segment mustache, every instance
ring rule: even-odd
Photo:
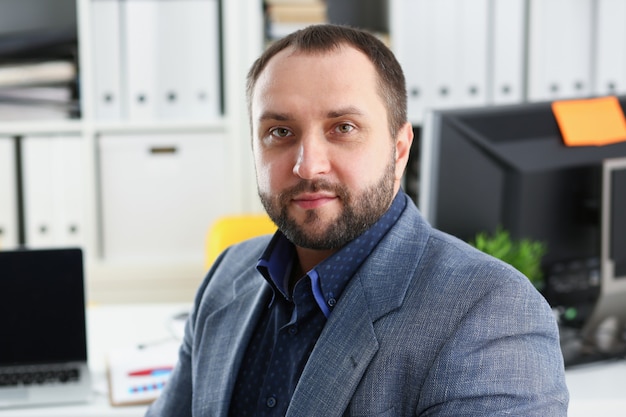
[[[347,198],[348,194],[344,186],[325,180],[301,180],[299,183],[292,187],[283,191],[280,195],[280,200],[284,202],[289,201],[299,194],[306,192],[312,192],[327,191],[332,192],[342,199]]]

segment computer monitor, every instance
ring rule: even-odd
[[[600,295],[591,315],[584,324],[583,335],[587,343],[598,349],[603,353],[625,352],[623,333],[626,328],[626,158],[607,159],[603,162],[602,187],[602,206],[601,223],[602,233],[601,256],[601,286]]]
[[[604,146],[569,147],[565,145],[549,102],[450,110],[432,110],[425,117],[422,131],[420,180],[418,204],[424,216],[436,227],[469,242],[480,232],[493,232],[500,226],[509,231],[513,238],[528,238],[545,242],[548,248],[542,263],[546,285],[543,292],[550,304],[568,312],[564,317],[572,327],[582,327],[591,314],[601,291],[601,250],[603,234],[601,225],[603,160],[626,156],[626,142]],[[620,98],[620,105],[625,108],[626,98]],[[622,302],[626,310],[626,298]]]

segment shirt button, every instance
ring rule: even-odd
[[[266,406],[270,408],[272,408],[276,406],[277,402],[276,398],[272,396],[271,396],[266,399]]]
[[[297,326],[293,326],[289,327],[288,331],[290,335],[296,335],[298,333],[298,329]]]
[[[336,305],[336,299],[334,298],[329,298],[327,301],[328,306],[332,308],[333,307]]]

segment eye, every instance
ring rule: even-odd
[[[270,130],[270,135],[274,137],[283,138],[288,137],[293,135],[291,131],[289,129],[282,127],[278,127]]]
[[[337,125],[335,129],[338,133],[345,134],[352,132],[355,128],[352,124],[346,123],[342,123],[338,125]]]

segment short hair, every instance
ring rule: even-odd
[[[246,90],[248,109],[251,117],[253,90],[260,75],[272,58],[281,51],[290,47],[294,48],[296,52],[313,53],[320,53],[329,52],[344,45],[350,46],[364,53],[373,64],[377,72],[381,96],[386,106],[389,122],[390,133],[394,139],[398,131],[407,122],[407,98],[405,78],[401,67],[391,50],[380,40],[372,34],[362,30],[340,25],[328,24],[319,24],[310,26],[292,33],[272,43],[254,63],[248,72]]]

